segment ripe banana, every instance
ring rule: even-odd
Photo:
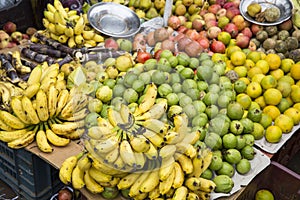
[[[183,171],[179,163],[177,162],[175,162],[174,167],[175,172],[175,176],[172,186],[172,188],[176,189],[177,188],[178,188],[183,185],[185,178],[184,172]]]
[[[195,191],[193,192],[196,193],[201,200],[210,200],[211,198],[210,199],[211,194],[209,193],[204,192],[200,190]]]
[[[105,154],[109,152],[118,147],[119,143],[119,140],[117,136],[115,135],[114,135],[109,138],[103,141],[101,141],[97,144],[96,145],[94,148],[96,153],[99,154]]]
[[[190,174],[192,173],[194,169],[193,168],[192,160],[190,158],[183,154],[177,153],[175,153],[175,160],[177,160],[181,166],[183,171],[184,171],[185,174]]]
[[[200,190],[201,182],[199,178],[194,177],[190,177],[186,179],[184,183],[184,185],[190,189],[190,190],[195,191]]]
[[[63,108],[64,108],[68,101],[69,95],[69,91],[66,89],[62,90],[59,93],[57,103],[56,114],[54,115],[59,115],[61,112]]]
[[[153,190],[148,193],[148,197],[151,199],[158,199],[160,196],[159,189],[158,185],[157,187],[153,189]]]
[[[41,89],[40,88],[36,95],[37,102],[36,103],[36,112],[41,122],[42,121],[47,121],[49,118],[48,101],[46,93]]]
[[[161,161],[161,165],[159,169],[159,176],[161,181],[164,181],[169,177],[173,170],[174,169],[175,161],[174,157],[172,157],[174,156],[170,157],[166,159],[162,159]]]
[[[131,146],[135,152],[145,152],[149,150],[150,148],[150,141],[142,135],[136,135],[136,136],[131,138],[130,141],[129,140]]]
[[[61,2],[59,1],[61,0],[54,0],[53,4],[56,9],[61,14],[63,18],[67,19],[68,17],[68,15]]]
[[[81,138],[85,131],[85,129],[83,128],[79,128],[74,131],[70,133],[64,135],[65,138],[72,140],[77,140]]]
[[[124,104],[121,104],[120,110],[120,114],[123,122],[124,124],[128,124],[130,125],[133,121],[133,117],[128,106]]]
[[[67,29],[67,26],[63,24],[59,23],[61,22],[56,22],[55,25],[55,30],[58,35],[61,36],[65,34],[65,30]]]
[[[1,120],[1,117],[0,120],[0,130],[9,131],[13,131],[14,129],[10,126],[5,123],[3,123],[5,122]]]
[[[89,174],[95,181],[100,182],[110,182],[112,180],[113,176],[109,175],[104,173],[99,170],[98,171],[95,167],[91,166],[87,172],[89,173]]]
[[[167,99],[161,99],[155,104],[145,113],[139,116],[136,116],[135,119],[138,120],[146,120],[151,118],[154,119],[159,119],[163,116],[162,115],[166,113],[167,107]]]
[[[103,126],[104,127],[98,126],[93,126],[88,129],[87,134],[89,137],[89,138],[97,140],[103,140],[108,138],[116,134],[117,134],[116,131],[113,130],[107,127]]]
[[[195,130],[197,131],[193,131],[185,134],[184,139],[181,141],[184,143],[188,143],[193,145],[194,144],[200,139],[201,134],[200,130]]]
[[[171,190],[175,176],[175,171],[173,167],[172,171],[168,177],[164,180],[159,183],[159,188],[160,194],[164,195],[165,194],[166,194]]]
[[[2,103],[6,106],[8,106],[10,103],[11,96],[12,96],[10,91],[8,87],[7,89],[7,86],[4,84],[0,82],[0,91]]]
[[[135,156],[133,151],[131,147],[129,142],[126,140],[122,140],[122,142],[120,144],[120,155],[123,161],[128,165],[132,167],[136,167],[137,166]]]
[[[26,127],[27,125],[24,123],[17,117],[6,111],[2,110],[0,112],[0,120],[4,122],[5,124],[9,126],[13,129],[22,129]]]
[[[74,36],[74,29],[70,26],[67,25],[65,29],[64,28],[64,33],[68,38],[69,40],[69,38]]]
[[[189,132],[188,124],[189,122],[188,123],[188,118],[186,114],[184,113],[180,113],[182,114],[176,115],[173,117],[174,121],[173,120],[174,125],[174,129],[176,132],[185,133]]]
[[[54,17],[54,13],[47,10],[44,10],[43,15],[44,13],[44,17],[51,23],[54,23],[55,22]]]
[[[69,97],[71,96],[71,98],[66,104],[61,111],[60,116],[63,119],[71,117],[78,111],[84,108],[88,103],[88,99],[87,95],[79,94],[75,94],[73,95],[69,95]]]
[[[157,94],[157,86],[153,83],[151,83],[148,87],[145,94],[144,98],[137,108],[134,114],[136,116],[138,116],[146,112],[154,105]]]
[[[196,155],[198,156],[195,156],[192,160],[194,170],[193,171],[190,175],[189,173],[189,177],[200,177],[204,170],[203,171],[204,163],[203,159],[200,155]]]
[[[153,145],[155,144],[149,143],[150,148],[145,152],[144,153],[147,158],[151,160],[156,160],[158,157],[158,151],[156,146]]]
[[[77,121],[81,120],[85,118],[89,112],[88,108],[84,108],[79,111],[74,113],[75,114],[71,117],[63,119],[66,121],[71,121],[69,122],[73,121]]]
[[[144,121],[136,121],[137,124],[141,125],[147,129],[151,130],[152,131],[161,135],[167,134],[166,133],[170,127],[168,124],[162,121],[155,119],[151,119],[153,118],[149,119],[148,119]]]
[[[59,172],[59,177],[63,184],[64,183],[66,185],[70,184],[72,179],[72,173],[74,168],[76,167],[78,159],[83,155],[81,152],[80,154],[76,156],[76,155],[68,157],[69,158],[65,159],[60,167]]]
[[[148,179],[151,172],[145,172],[141,174],[137,179],[131,186],[129,192],[129,196],[132,197],[133,197],[139,194],[141,192],[139,191],[142,183],[147,180],[147,177]]]
[[[50,126],[53,132],[59,135],[66,135],[72,133],[81,126],[82,122],[84,125],[84,119],[83,121],[75,122],[64,122],[60,124],[56,123],[51,123]]]
[[[126,171],[126,164],[120,155],[113,164],[113,166],[114,168],[119,170]]]
[[[58,37],[58,41],[63,44],[64,44],[68,41],[69,37],[63,34]],[[63,31],[65,32],[65,28]],[[57,26],[56,25],[56,27],[57,27]]]
[[[49,143],[48,142],[46,134],[43,128],[43,125],[40,125],[40,127],[36,135],[36,142],[38,147],[42,152],[49,153],[53,151],[53,149]]]
[[[123,127],[121,126],[125,124],[121,116],[120,112],[117,111],[110,107],[110,108],[107,109],[107,113],[108,119],[112,126],[117,127]]]
[[[104,191],[104,187],[103,187],[98,183],[90,176],[88,172],[85,172],[84,177],[84,179],[83,179],[85,183],[85,185],[88,190],[89,191],[94,194],[98,194]]]
[[[75,34],[74,38],[76,45],[80,46],[81,45],[84,43],[84,39],[82,35],[80,34],[76,35]]]
[[[21,102],[20,98],[16,97],[12,97],[10,104],[13,112],[24,124],[30,124],[31,122],[26,115],[26,114],[22,106],[22,102]]]
[[[51,118],[55,115],[57,106],[58,96],[58,90],[56,89],[54,84],[51,84],[49,88],[49,90],[47,96],[47,101],[49,113],[49,117]]]
[[[23,92],[23,96],[24,95],[26,96],[30,99],[35,96],[38,91],[39,91],[40,87],[40,83],[34,83],[30,85],[26,88],[25,89]]]
[[[143,136],[145,136],[151,143],[157,147],[160,147],[164,144],[164,140],[162,136],[157,133],[152,131],[148,129],[146,129],[144,133],[143,131]]]
[[[185,200],[187,199],[188,189],[188,188],[184,186],[180,186],[182,187],[177,188],[174,193],[173,198],[173,200]]]
[[[134,172],[133,173],[129,173],[129,174],[120,179],[119,183],[117,185],[118,189],[121,190],[127,189],[131,187],[141,175],[143,173]]]
[[[140,188],[140,192],[145,193],[147,193],[155,189],[159,184],[160,183],[158,170],[155,170],[151,171],[148,178],[142,183]]]
[[[119,147],[117,146],[118,147],[114,149],[106,154],[104,158],[104,162],[107,163],[114,163],[119,156],[120,155],[119,152]]]
[[[23,148],[33,142],[35,138],[36,133],[38,129],[38,126],[36,126],[33,130],[29,131],[22,136],[14,140],[7,143],[8,147],[15,149],[18,149]]]
[[[98,43],[104,42],[104,37],[102,35],[95,33],[95,34],[92,40],[93,40]]]
[[[145,153],[139,152],[134,152],[135,159],[136,163],[136,168],[138,169],[142,169],[144,166],[146,162],[146,158],[144,154]]]
[[[198,153],[195,147],[192,145],[188,143],[179,142],[181,143],[177,143],[176,146],[177,152],[184,154],[190,158],[194,158],[197,154]]]
[[[212,180],[204,179],[206,178],[199,177],[198,180],[199,178],[201,185],[200,183],[200,187],[199,189],[204,192],[209,193],[210,193],[215,189],[216,185]]]
[[[95,34],[94,30],[88,30],[90,31],[83,30],[82,35],[85,41],[86,40],[92,40]]]
[[[70,139],[61,137],[56,134],[49,128],[47,124],[45,124],[46,132],[46,136],[49,142],[55,146],[62,146],[60,147],[68,145],[70,143]]]
[[[32,129],[29,128],[24,128],[24,129],[9,131],[4,131],[6,130],[0,131],[0,140],[3,142],[10,142],[19,138],[20,138],[26,134],[28,134],[26,133]]]
[[[199,196],[195,193],[191,192],[189,192],[186,197],[187,200],[200,200]]]
[[[176,151],[176,146],[174,145],[164,145],[159,151],[159,157],[163,159],[166,159],[174,155]]]
[[[73,48],[75,48],[77,44],[75,42],[75,38],[76,37],[73,36],[69,37],[69,38],[67,42],[68,47]]]
[[[164,142],[167,144],[175,144],[180,142],[184,139],[185,135],[186,134],[178,132],[171,130],[169,130],[164,136]]]
[[[51,3],[47,3],[46,7],[48,11],[52,12],[53,14],[56,10],[56,9]]]
[[[74,34],[76,35],[80,35],[83,31],[85,26],[85,22],[83,17],[81,14],[80,17],[76,23],[74,27]]]
[[[52,14],[54,15],[54,19],[55,23],[53,24],[57,25],[58,23],[64,26],[66,25],[66,21],[64,17],[63,17],[61,12],[58,10],[57,10]],[[63,34],[65,32],[56,32],[59,34]]]
[[[72,173],[71,179],[72,185],[73,188],[78,190],[84,187],[85,186],[84,177],[84,171],[81,170],[78,166],[79,165],[76,165],[73,170]]]

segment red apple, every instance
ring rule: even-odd
[[[27,34],[24,34],[23,32],[22,37],[23,39],[27,40],[31,37]]]
[[[114,50],[118,50],[119,47],[118,44],[115,39],[111,38],[107,38],[106,40],[105,38],[104,44],[105,48],[110,48]]]
[[[234,7],[231,7],[227,9],[226,15],[231,21],[233,18],[233,17],[240,14],[240,10],[238,8]]]
[[[263,30],[263,26],[257,24],[253,24],[250,26],[251,32],[252,30],[253,35],[256,35],[257,32],[261,30]]]
[[[252,38],[253,34],[250,28],[249,27],[245,27],[241,32],[242,33],[250,38]]]
[[[210,45],[210,40],[208,38],[202,37],[203,38],[199,38],[197,41],[203,49],[208,49]]]
[[[244,17],[242,15],[238,14],[239,15],[234,16],[231,21],[233,23],[236,25],[239,31],[243,30],[245,27],[245,22],[244,24],[245,20]]]
[[[161,49],[157,49],[159,50],[156,50],[153,57],[157,60],[161,59],[160,58],[160,56],[163,50]]]
[[[187,37],[188,37],[193,40],[196,40],[200,38],[200,36],[198,32],[194,29],[189,29],[189,31],[188,29],[186,33],[185,33]]]
[[[215,14],[211,13],[207,13],[205,14],[204,14],[203,18],[205,22],[212,20],[216,20],[216,18]]]
[[[209,12],[208,11],[207,9],[201,9],[199,13],[200,16],[204,17],[205,14]]]
[[[216,26],[212,27],[210,27],[207,32],[208,36],[209,39],[213,39],[217,38],[218,34],[221,32],[221,28],[220,28]]]
[[[208,20],[210,21],[205,21],[205,28],[207,31],[210,27],[214,27],[218,26],[218,24],[217,20]]]
[[[210,46],[210,50],[215,53],[225,53],[226,47],[221,41],[213,40]]]
[[[211,13],[215,14],[222,8],[221,5],[217,4],[213,4],[208,7],[208,12]]]
[[[142,51],[138,51],[137,54],[136,61],[140,63],[145,63],[145,61],[153,57],[152,56],[149,52]]]
[[[226,2],[223,6],[223,8],[227,9],[231,7],[235,7],[235,4],[232,2]]]
[[[222,6],[223,7],[226,2],[226,0],[216,0],[216,4],[218,4]]]
[[[0,30],[0,49],[6,48],[9,44],[10,40],[10,36],[3,30]]]
[[[175,30],[178,29],[181,24],[181,21],[179,17],[174,15],[173,15],[169,17],[168,20],[168,26]]]
[[[236,45],[240,47],[241,48],[247,48],[249,45],[250,39],[249,37],[244,35],[245,34],[239,33],[236,37]]]
[[[224,31],[228,32],[229,34],[230,32],[231,37],[234,38],[238,35],[239,32],[235,24],[231,23],[229,23],[224,27]]]
[[[200,19],[194,19],[192,22],[192,28],[199,32],[203,30],[203,27],[205,23],[204,20]]]
[[[17,28],[16,24],[10,21],[6,22],[3,26],[3,30],[7,33],[10,34],[16,31],[17,29]]]
[[[187,20],[187,18],[186,17],[181,15],[182,16],[178,16],[179,19],[181,23],[180,25],[184,25]]]
[[[225,8],[221,8],[216,14],[216,18],[218,19],[223,16],[226,16],[226,12],[227,12]]]

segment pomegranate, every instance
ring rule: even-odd
[[[244,23],[245,21],[244,17],[241,15],[239,14],[233,17],[231,22],[235,24],[240,32],[242,30],[244,29],[246,24]]]
[[[212,27],[210,27],[207,32],[208,36],[209,39],[213,39],[217,38],[218,34],[222,31],[221,28],[220,28],[216,26]]]
[[[204,14],[203,18],[205,22],[212,20],[216,20],[216,18],[215,14],[211,13],[207,13],[205,14]]]
[[[225,31],[229,33],[230,33],[230,34],[232,38],[235,38],[239,32],[238,29],[235,24],[231,23],[227,23],[229,24],[225,25],[224,30]]]
[[[168,26],[175,30],[178,29],[181,24],[181,21],[179,17],[174,15],[173,15],[169,17],[168,22]]]
[[[263,26],[256,24],[251,24],[250,28],[254,36],[255,35],[256,35],[257,32],[261,30],[263,30]]]
[[[3,26],[3,30],[7,33],[10,34],[16,31],[17,29],[17,28],[16,24],[10,21],[6,22]]]
[[[210,40],[208,38],[202,37],[203,38],[199,38],[197,41],[203,49],[208,49],[210,45]]]
[[[233,17],[240,14],[240,10],[238,8],[234,7],[229,7],[227,10],[226,15],[230,20],[234,18]]]
[[[221,41],[213,40],[210,46],[210,50],[215,53],[225,53],[226,46],[225,46]]]
[[[217,4],[213,4],[208,7],[208,12],[211,13],[215,14],[222,8],[221,5]]]
[[[186,33],[185,33],[187,37],[191,38],[189,39],[195,40],[199,39],[200,36],[198,32],[194,29],[189,29],[189,31],[188,29]]]
[[[249,27],[245,27],[241,32],[242,33],[250,38],[252,38],[253,34],[250,28]]]
[[[229,1],[230,2],[226,2],[223,6],[223,8],[227,9],[231,7],[235,7],[235,4],[234,3]]]
[[[217,20],[208,20],[210,21],[205,21],[205,27],[207,31],[210,27],[214,27],[218,26],[218,24]]]
[[[118,44],[115,39],[111,38],[107,38],[106,40],[105,38],[104,44],[105,48],[110,48],[114,50],[118,50],[119,47]]]
[[[205,24],[204,20],[200,19],[194,19],[192,22],[192,28],[199,32],[200,31],[204,30],[203,29],[204,24]]]
[[[250,38],[242,33],[239,33],[236,37],[236,45],[240,47],[241,48],[247,48],[249,46]]]

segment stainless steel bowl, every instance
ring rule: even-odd
[[[293,7],[291,2],[289,1],[291,0],[241,0],[239,7],[241,13],[244,18],[249,21],[256,24],[266,26],[276,25],[281,23],[287,20],[291,17],[292,13],[292,9]],[[262,11],[270,7],[275,7],[279,8],[281,15],[279,19],[277,21],[273,22],[259,22],[255,20],[255,19],[248,15],[247,11],[247,7],[254,2],[258,3],[261,5],[262,9]]]
[[[132,36],[137,33],[140,29],[141,23],[139,18],[134,11],[123,5],[115,3],[109,2],[99,2],[101,3],[94,4],[89,10],[87,14],[89,22],[95,29],[104,34],[109,36],[118,37],[128,37]]]

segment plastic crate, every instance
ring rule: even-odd
[[[4,1],[1,1],[0,14],[0,28],[2,28],[4,24],[8,21],[10,21],[14,22],[17,26],[17,30],[21,31],[25,31],[29,26],[34,27],[36,27],[36,23],[33,10],[32,5],[30,0],[8,0]]]
[[[50,199],[52,195],[58,191],[64,184],[59,180],[58,173],[59,171],[49,164],[37,156],[29,152],[24,149],[18,149],[18,150],[9,148],[6,143],[0,142],[0,179],[6,183],[12,188],[13,188],[20,198],[18,199],[31,200],[45,200]]]
[[[236,200],[248,200],[255,199],[255,195],[258,190],[262,189],[266,189],[270,190],[273,194],[276,200],[300,200],[300,175],[294,172],[282,165],[276,162],[272,161],[270,165],[253,179],[245,189],[239,196]]]

